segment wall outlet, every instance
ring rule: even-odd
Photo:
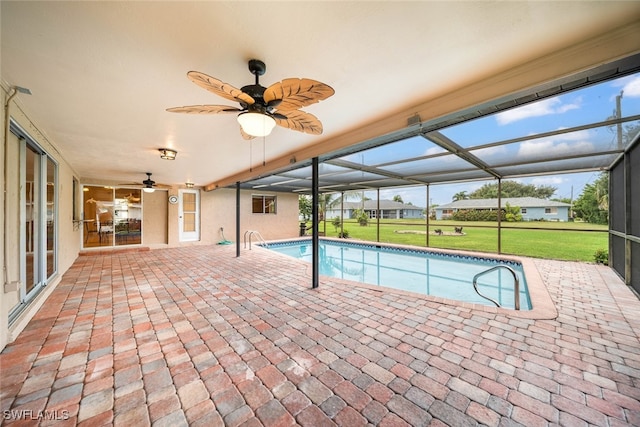
[[[17,292],[21,285],[21,281],[11,281],[13,282],[5,283],[4,286],[4,293]]]

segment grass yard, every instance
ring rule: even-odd
[[[502,253],[542,258],[577,261],[593,262],[596,250],[608,250],[608,226],[571,222],[521,222],[521,223],[502,223]],[[496,223],[486,222],[430,221],[429,247],[466,250],[494,253],[498,252],[498,232]],[[379,242],[422,246],[426,246],[425,223],[414,220],[381,220]],[[376,221],[372,220],[368,226],[361,226],[354,221],[345,221],[344,229],[348,231],[350,238],[372,241],[377,241],[377,230]],[[325,232],[327,236],[338,237],[338,231],[327,221]],[[463,235],[456,235],[453,229],[457,226],[463,226]],[[433,235],[435,229],[441,229],[444,235]],[[323,230],[322,223],[319,231]]]

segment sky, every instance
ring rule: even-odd
[[[569,92],[519,107],[440,130],[445,136],[464,148],[475,147],[490,143],[564,129],[605,120],[614,116],[616,111],[616,98],[620,97],[622,118],[640,114],[640,73]],[[534,138],[512,144],[495,146],[471,150],[472,154],[489,163],[507,163],[511,161],[524,161],[578,154],[588,154],[616,149],[618,141],[616,127],[601,127],[554,135],[550,137]],[[445,152],[442,148],[421,137],[414,137],[407,140],[344,157],[351,161],[380,167],[389,170],[399,166],[391,164],[395,160],[415,156],[422,156]],[[558,188],[552,198],[578,198],[587,184],[592,184],[600,176],[598,170],[571,174],[557,174],[513,179],[524,184],[552,186]],[[430,204],[442,205],[451,202],[454,194],[463,191],[470,193],[487,183],[495,183],[495,179],[453,184],[431,184],[429,192]],[[449,155],[425,160],[402,166],[402,171],[412,173],[437,170],[447,171],[463,165],[464,161]],[[391,199],[398,194],[406,204],[410,202],[416,206],[425,207],[427,203],[425,186],[415,187],[400,187],[380,190],[380,199]],[[366,192],[366,198],[377,199],[376,191]],[[599,161],[604,165],[609,166],[612,156]]]

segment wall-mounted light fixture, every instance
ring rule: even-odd
[[[163,159],[170,160],[175,160],[177,153],[177,151],[170,149],[164,148],[159,149],[159,150],[161,154],[161,158]]]
[[[194,183],[190,182],[186,182],[185,184],[187,188],[192,188],[194,187]]]

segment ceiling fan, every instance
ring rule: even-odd
[[[268,135],[275,125],[298,131],[316,135],[321,134],[323,130],[321,122],[311,114],[298,109],[318,102],[332,96],[335,92],[331,87],[325,84],[311,79],[301,78],[289,78],[265,88],[259,84],[259,77],[265,73],[266,65],[261,60],[251,59],[248,63],[249,71],[255,75],[255,84],[244,86],[240,89],[200,72],[192,71],[187,73],[188,78],[197,85],[228,100],[240,103],[240,108],[223,105],[198,105],[170,108],[166,110],[172,112],[198,114],[239,113],[237,119],[240,124],[242,136],[246,139]]]
[[[150,193],[155,191],[155,187],[162,188],[170,188],[170,186],[162,184],[156,184],[151,178],[152,173],[146,171],[147,178],[140,183],[139,182],[131,183],[124,183],[119,185],[128,185],[126,186],[133,185],[138,186],[142,185],[142,191]]]

